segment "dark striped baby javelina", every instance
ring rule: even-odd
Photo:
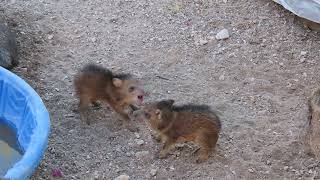
[[[93,64],[89,64],[84,67],[76,76],[74,82],[75,87],[77,95],[80,101],[79,104],[79,110],[81,114],[82,119],[88,124],[90,124],[90,121],[88,117],[88,111],[90,104],[96,105],[98,100],[102,101],[110,105],[113,110],[120,115],[120,118],[124,121],[124,125],[131,131],[135,131],[138,129],[129,123],[130,119],[128,115],[128,108],[132,106],[142,106],[145,92],[141,86],[139,81],[130,74],[114,74],[109,70],[99,66]]]
[[[199,155],[196,162],[200,163],[207,160],[211,151],[213,150],[219,137],[219,132],[221,128],[221,124],[217,115],[211,111],[210,107],[206,105],[192,105],[192,104],[180,106],[173,106],[174,100],[161,100],[163,101],[154,102],[146,104],[141,110],[134,111],[133,115],[136,120],[142,120],[146,121],[148,125],[158,133],[161,141],[165,142],[163,149],[160,151],[159,158],[165,158],[176,143],[180,143],[190,141],[194,142],[200,146]]]
[[[5,67],[3,68],[11,69],[15,66],[17,66],[19,62],[18,59],[18,50],[16,42],[15,34],[14,33],[10,31],[9,27],[7,25],[0,22],[0,66]]]

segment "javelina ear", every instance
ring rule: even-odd
[[[162,113],[160,109],[156,109],[156,112],[155,113],[158,119],[161,120],[162,118]]]
[[[171,107],[174,103],[175,101],[171,99],[167,99],[169,100],[164,100],[163,103],[164,104],[169,107]]]
[[[124,82],[120,79],[118,78],[114,78],[112,79],[113,81],[113,85],[116,87],[121,87],[123,83]]]

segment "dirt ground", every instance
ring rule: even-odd
[[[307,121],[307,113],[306,98],[319,83],[320,36],[314,32],[309,32],[300,25],[292,14],[270,0],[144,0],[52,0],[39,0],[15,1],[0,1],[0,13],[18,33],[18,39],[21,50],[20,65],[14,71],[28,81],[39,92],[51,115],[51,133],[48,149],[39,167],[31,179],[53,179],[51,170],[59,168],[63,173],[62,179],[113,179],[122,174],[127,174],[132,179],[220,179],[320,179],[319,161],[315,160],[304,143],[304,134]],[[149,129],[143,124],[138,124],[141,132],[133,133],[121,128],[118,120],[111,110],[104,109],[93,111],[95,118],[91,126],[83,126],[76,110],[78,101],[74,95],[73,77],[79,68],[89,62],[95,62],[115,71],[132,73],[144,80],[146,89],[152,93],[146,101],[168,98],[176,99],[178,104],[188,102],[209,104],[219,113],[223,126],[216,153],[213,153],[208,161],[202,164],[197,164],[191,154],[195,147],[191,144],[181,145],[165,161],[154,157],[162,146],[151,138]],[[224,28],[229,30],[230,38],[226,40],[216,40],[215,35]]]

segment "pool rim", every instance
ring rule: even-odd
[[[19,90],[23,91],[26,96],[27,102],[31,107],[35,108],[34,116],[36,123],[36,125],[33,130],[28,147],[24,149],[24,153],[22,157],[13,167],[9,169],[3,178],[7,179],[18,180],[23,180],[29,178],[35,170],[39,164],[44,155],[44,153],[47,148],[48,143],[48,139],[50,132],[50,119],[49,114],[42,100],[36,91],[26,82],[21,78],[15,74],[4,68],[0,67],[0,79],[9,82],[15,88],[19,88]]]

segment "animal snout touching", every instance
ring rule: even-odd
[[[138,99],[142,101],[143,101],[144,98],[143,95],[138,95]]]

